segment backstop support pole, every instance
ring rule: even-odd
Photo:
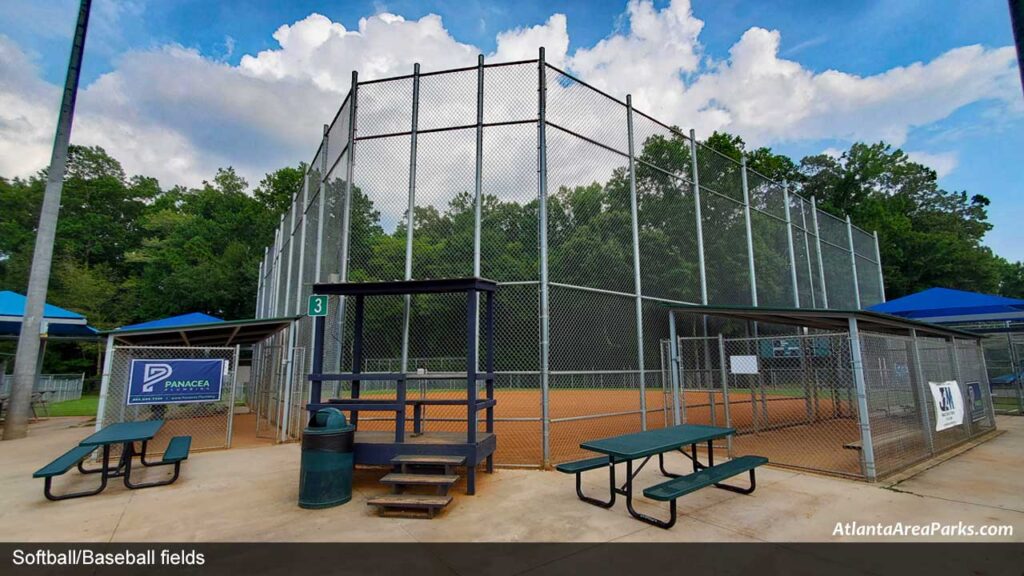
[[[854,246],[852,224],[850,217],[847,215],[846,219],[848,242],[850,253],[850,258],[852,273],[856,309],[860,310],[862,307],[856,261],[856,254]]]
[[[415,221],[415,200],[419,109],[420,67],[419,63],[414,63],[410,144],[410,154],[407,213],[406,218],[405,266],[404,280],[412,280],[413,240]],[[404,297],[404,306],[400,364],[400,372],[404,373],[408,372],[409,339],[411,308],[411,295],[407,294]]]
[[[549,303],[547,205],[546,109],[546,68],[544,47],[539,48],[538,72],[538,175],[540,259],[540,313],[541,347],[540,368],[542,400],[542,465],[544,469],[549,468],[551,463],[550,452],[549,383]]]
[[[878,270],[879,286],[881,302],[886,302],[883,269],[880,254],[880,250],[878,233],[876,229],[873,233],[875,256]]]
[[[718,344],[720,361],[719,362],[719,370],[723,393],[723,402],[725,422],[726,427],[732,427],[728,379],[728,373],[726,365],[726,357],[724,335],[718,334]],[[727,455],[731,458],[733,455],[732,443],[733,435],[726,436],[727,450]]]
[[[697,143],[694,129],[690,129],[689,133],[695,210],[696,229],[701,301],[702,306],[708,304],[708,297],[703,230],[700,186],[699,181],[699,173],[697,157]],[[708,331],[708,320],[706,315],[702,315],[702,329],[704,357],[704,369],[698,371],[702,379],[708,368],[710,356],[707,343]]]
[[[670,360],[669,364],[670,380],[673,397],[672,401],[673,413],[673,421],[674,425],[679,425],[682,423],[680,406],[680,384],[679,380],[680,370],[680,363],[677,332],[676,325],[676,314],[674,310],[669,310],[669,334],[670,344],[669,348]]]
[[[750,283],[751,301],[753,306],[758,306],[757,287],[754,252],[753,250],[751,217],[749,195],[747,172],[747,160],[745,155],[741,157],[741,178],[743,198],[746,239],[747,258],[750,275]]]
[[[858,325],[856,318],[852,317],[848,320],[849,326],[852,365],[857,399],[861,438],[863,472],[866,479],[872,482],[877,478],[869,417],[865,374]]]
[[[357,130],[358,86],[358,73],[353,71],[351,77],[351,84],[349,100],[349,129],[347,149],[346,168],[341,228],[342,239],[339,268],[339,282],[346,282],[348,275],[349,255],[351,230],[350,232],[352,197],[354,189],[353,183],[355,151],[354,147]],[[342,370],[344,365],[344,343],[346,316],[346,296],[339,296],[337,336],[339,354],[337,370]],[[360,367],[353,366],[357,372]]]
[[[639,372],[639,382],[641,421],[641,430],[647,430],[647,424],[646,377],[645,373],[644,350],[643,315],[641,276],[639,249],[639,242],[638,203],[635,172],[633,114],[631,95],[626,96],[629,161],[628,159],[631,211],[632,249],[635,302],[637,352],[637,364]]]
[[[484,85],[484,55],[479,53],[477,67],[477,100],[475,165],[474,184],[474,224],[473,247],[473,276],[478,278],[482,276],[481,263],[482,197],[483,143]],[[479,343],[479,321],[476,326],[477,332],[477,340]],[[488,302],[492,302],[492,295],[488,295]],[[479,299],[476,312],[479,316]],[[493,367],[487,372],[493,374]],[[493,407],[489,409],[493,415],[493,413]],[[491,382],[493,389],[493,378]]]
[[[787,228],[787,246],[790,265],[790,276],[793,292],[793,304],[798,309],[801,305],[799,293],[799,287],[795,254],[791,213],[790,197],[788,189],[784,188],[783,192],[785,208],[785,216]]]
[[[820,288],[822,295],[822,307],[828,310],[829,306],[827,287],[823,262],[822,250],[820,234],[820,230],[818,222],[818,211],[816,207],[816,200],[813,195],[811,198],[812,214],[812,222],[813,222],[819,273]]]

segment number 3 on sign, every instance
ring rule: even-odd
[[[308,316],[313,317],[324,316],[328,316],[328,296],[324,295],[311,295],[309,299],[308,308]]]

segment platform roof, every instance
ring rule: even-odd
[[[942,323],[981,321],[1019,320],[1024,319],[1024,300],[974,292],[936,287],[873,306],[870,310],[904,317]]]
[[[153,346],[228,346],[256,344],[290,325],[297,317],[280,317],[265,319],[248,319],[227,321],[218,319],[214,322],[199,323],[169,324],[163,320],[124,327],[101,333],[106,336],[112,336],[116,342],[122,345]]]
[[[82,315],[47,303],[44,307],[44,319],[46,326],[46,337],[53,339],[88,340],[97,338],[98,331],[88,325],[86,317]],[[20,333],[27,298],[23,295],[12,291],[0,291],[0,339],[16,339]]]
[[[681,312],[765,323],[805,327],[836,332],[845,332],[849,330],[849,319],[856,318],[859,330],[887,334],[907,335],[912,329],[923,335],[979,339],[982,335],[949,327],[868,310],[839,310],[738,306],[692,305],[665,303],[666,307]]]

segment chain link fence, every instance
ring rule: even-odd
[[[51,404],[60,402],[81,399],[84,382],[84,373],[78,374],[42,374],[37,377],[33,387],[33,393],[40,394],[41,399]],[[14,374],[0,375],[0,396],[5,397],[9,396]]]
[[[172,437],[182,435],[192,436],[192,449],[200,450],[230,447],[238,356],[238,349],[234,347],[217,347],[117,346],[113,350],[105,378],[109,378],[105,396],[101,396],[97,424],[97,430],[114,423],[163,419],[165,423],[156,437],[149,442],[148,453],[161,454]],[[177,404],[137,405],[127,405],[127,397],[131,373],[132,360],[173,360],[177,359],[220,359],[225,361],[226,372],[223,376],[221,397],[218,401]]]
[[[747,167],[743,159],[729,157],[540,59],[475,66],[354,82],[311,163],[304,186],[281,221],[263,262],[257,305],[259,318],[302,314],[312,283],[480,276],[497,281],[496,464],[544,466],[578,456],[580,440],[666,424],[665,376],[659,364],[668,323],[661,302],[848,308],[867,307],[884,299],[875,236],[814,208],[813,201]],[[367,301],[366,371],[417,367],[415,358],[430,363],[465,356],[460,304],[439,297]],[[308,366],[313,334],[305,317],[294,334],[257,349],[254,380],[263,430],[277,429],[282,440],[292,437],[310,387],[298,367]],[[325,333],[325,371],[347,368],[352,317],[343,298],[331,297]],[[464,416],[448,406],[429,406],[426,426],[464,426]],[[464,395],[465,384],[442,381],[421,394]],[[324,383],[327,397],[349,393],[344,385]],[[365,414],[366,426],[394,426],[388,420]],[[376,382],[382,393],[395,383]],[[302,361],[291,357],[292,350],[302,350]],[[692,336],[707,336],[700,325]]]

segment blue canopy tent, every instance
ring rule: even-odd
[[[982,342],[990,382],[997,411],[1009,413],[1024,414],[1024,300],[980,293],[944,288],[933,288],[873,306],[869,310],[935,323],[954,326],[989,336]]]
[[[955,323],[994,322],[1020,320],[1024,321],[1024,300],[959,290],[936,287],[872,306],[868,310],[936,323],[949,324]]]
[[[98,339],[98,332],[87,324],[86,316],[49,304],[45,304],[43,324],[41,332],[48,339],[83,340],[93,340]],[[0,291],[0,339],[17,339],[20,333],[26,302],[26,296],[10,291]]]

